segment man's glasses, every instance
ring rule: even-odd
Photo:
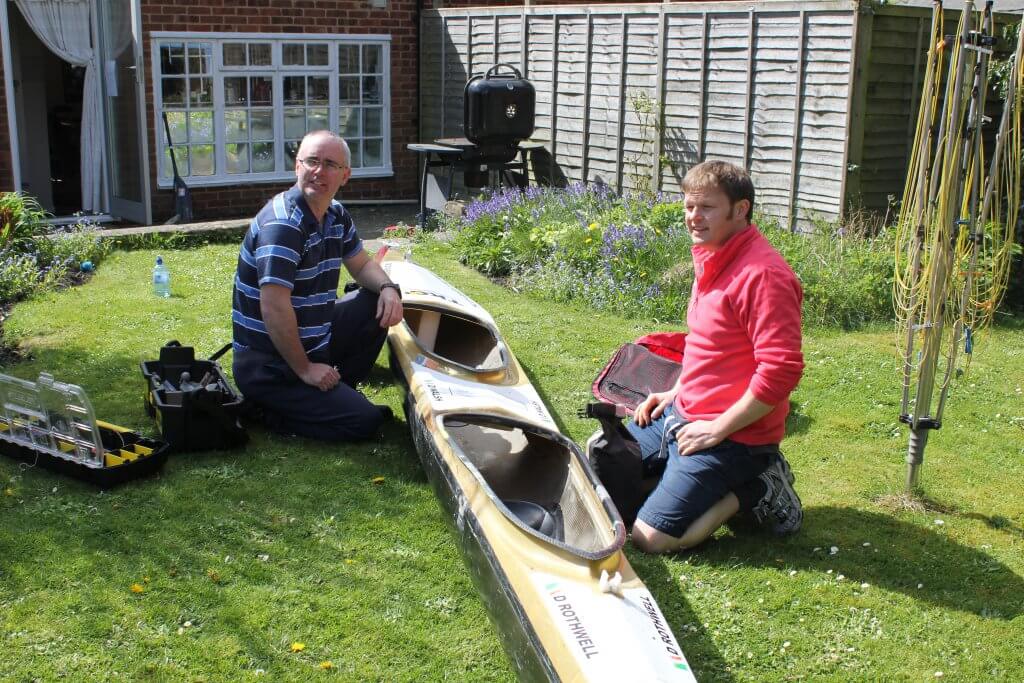
[[[319,158],[314,156],[310,156],[299,160],[306,169],[312,171],[321,168],[331,171],[339,171],[344,167],[333,160]]]

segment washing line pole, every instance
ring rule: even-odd
[[[938,195],[930,194],[939,205],[938,219],[945,228],[936,231],[932,247],[933,258],[928,285],[928,292],[920,325],[923,330],[922,358],[919,369],[913,414],[909,417],[910,437],[906,460],[908,466],[906,484],[908,491],[916,487],[921,463],[930,430],[940,427],[941,423],[929,416],[946,311],[946,287],[953,260],[953,248],[947,232],[959,218],[959,206],[954,204],[948,193],[951,184],[958,185],[951,176],[956,170],[955,156],[958,151],[957,147],[964,81],[964,61],[967,56],[967,42],[972,23],[973,2],[967,0],[964,7],[956,61],[950,64],[951,69],[955,67],[955,77],[952,97],[947,99],[943,114],[949,114],[943,155],[936,157],[936,166],[942,176]]]
[[[984,215],[979,219],[978,205],[980,193],[989,188],[982,188],[983,153],[981,128],[984,118],[987,89],[988,62],[994,46],[994,25],[992,13],[992,0],[986,2],[982,22],[983,34],[977,34],[973,47],[978,53],[976,64],[970,112],[968,116],[971,151],[969,162],[970,184],[968,198],[965,202],[968,206],[967,224],[970,256],[964,277],[951,343],[948,348],[947,364],[934,417],[941,424],[950,381],[953,374],[965,328],[964,320],[968,314],[972,289],[977,267],[979,247],[984,237]],[[995,151],[992,159],[998,168],[999,152]],[[967,326],[968,343],[970,343],[971,328]],[[987,192],[984,196],[983,206],[988,204]],[[963,234],[955,234],[954,239],[960,240]],[[966,171],[961,179],[968,177]],[[962,228],[964,224],[960,222],[957,226]]]
[[[939,79],[937,75],[941,62],[938,40],[945,40],[940,34],[941,22],[942,0],[934,0],[934,4],[930,34],[930,46],[923,90],[922,107],[918,122],[918,131],[925,128],[925,145],[916,149],[913,155],[916,162],[916,186],[917,198],[913,207],[915,232],[914,238],[908,243],[911,265],[910,281],[915,284],[921,272],[921,257],[925,232],[925,213],[928,206],[928,191],[931,170],[927,151],[933,148],[935,130],[931,124],[933,104],[937,96]],[[903,369],[902,396],[900,414],[907,414],[913,369],[913,352],[916,321],[917,287],[912,287],[909,292],[909,299],[906,307],[908,318]],[[903,195],[908,197],[912,187],[908,176],[908,186]]]

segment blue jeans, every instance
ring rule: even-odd
[[[660,480],[639,511],[638,518],[657,530],[676,538],[681,537],[692,523],[723,497],[755,479],[769,466],[771,455],[778,448],[772,445],[751,447],[728,439],[713,447],[685,456],[679,456],[674,435],[665,436],[665,421],[675,410],[670,405],[661,416],[646,427],[640,427],[631,421],[627,425],[627,429],[640,445],[645,477],[660,476]]]

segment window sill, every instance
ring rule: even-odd
[[[211,187],[222,187],[252,185],[279,184],[287,182],[295,182],[295,174],[276,176],[263,176],[249,177],[242,175],[230,178],[219,177],[207,180],[199,177],[189,178],[184,178],[186,185],[191,189]],[[377,179],[394,177],[393,169],[387,168],[372,171],[357,175],[353,174],[348,184],[365,179]],[[173,188],[173,180],[160,179],[157,184],[157,190],[169,190]]]

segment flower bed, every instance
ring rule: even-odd
[[[646,196],[617,197],[607,186],[575,184],[564,190],[535,188],[501,190],[470,203],[460,219],[441,219],[444,227],[455,232],[454,243],[462,262],[494,277],[503,278],[510,287],[561,301],[580,300],[598,309],[629,315],[677,321],[684,317],[693,279],[683,204]],[[808,324],[856,328],[866,323],[892,319],[892,239],[886,230],[874,235],[842,225],[819,223],[812,233],[792,234],[772,219],[756,218],[760,229],[791,264],[805,287],[804,318]]]

